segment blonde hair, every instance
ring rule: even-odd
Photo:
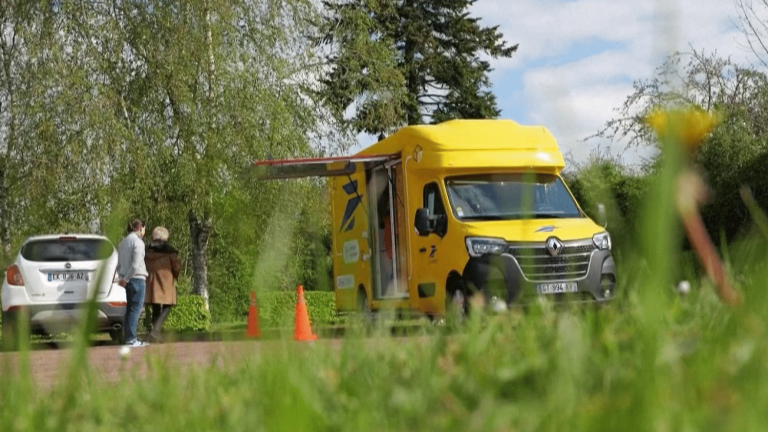
[[[152,235],[152,239],[154,240],[167,241],[169,237],[169,231],[165,228],[161,226],[158,226],[153,230]]]

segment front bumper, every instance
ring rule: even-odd
[[[3,312],[3,322],[16,322],[20,319],[28,319],[29,333],[38,334],[50,334],[70,331],[80,325],[88,307],[88,303],[66,303],[62,304],[32,305]],[[102,332],[122,329],[125,314],[126,306],[107,303],[96,303],[96,326],[95,331]]]
[[[487,296],[503,299],[509,304],[516,303],[527,303],[542,296],[558,300],[580,302],[602,302],[610,300],[615,296],[616,268],[611,252],[607,250],[600,250],[591,245],[591,241],[564,243],[565,251],[571,250],[575,253],[561,256],[546,256],[541,252],[545,249],[541,244],[525,245],[515,244],[502,254],[469,259],[463,273],[464,281]],[[537,286],[544,284],[560,283],[569,282],[577,287],[577,292],[549,294],[539,294]],[[521,251],[530,252],[529,256]]]

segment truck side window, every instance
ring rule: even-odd
[[[445,235],[447,228],[447,217],[444,205],[440,193],[438,184],[433,182],[426,185],[425,184],[423,196],[423,207],[427,208],[431,217],[436,217],[435,228],[435,232],[441,236]]]

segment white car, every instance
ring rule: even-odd
[[[13,263],[7,268],[0,293],[0,303],[2,307],[2,329],[3,343],[6,347],[15,345],[20,335],[19,329],[25,327],[20,320],[28,320],[26,326],[31,334],[50,334],[71,330],[78,324],[91,298],[95,295],[97,308],[96,331],[109,332],[112,339],[119,342],[123,337],[123,323],[126,306],[125,289],[117,284],[116,268],[118,259],[114,245],[105,236],[89,234],[38,235],[28,238],[21,247]]]

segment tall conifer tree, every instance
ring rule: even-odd
[[[328,48],[329,73],[322,79],[324,96],[340,118],[353,111],[348,123],[355,131],[375,134],[391,131],[403,125],[442,121],[453,118],[491,118],[499,115],[495,97],[489,90],[490,63],[482,54],[495,58],[512,56],[519,45],[508,46],[497,27],[481,27],[479,19],[470,16],[469,9],[476,0],[330,0],[324,2],[327,14],[321,26],[319,42]]]

